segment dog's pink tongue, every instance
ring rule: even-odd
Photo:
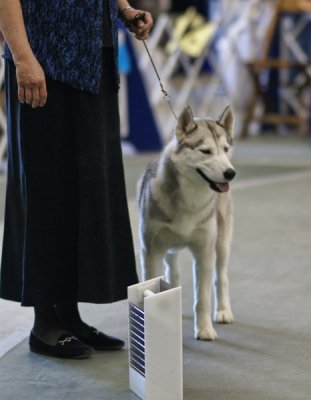
[[[229,189],[229,185],[226,181],[226,183],[217,183],[217,186],[221,192],[227,192]]]

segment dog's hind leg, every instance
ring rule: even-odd
[[[164,259],[165,271],[165,280],[170,283],[173,287],[177,287],[179,284],[179,270],[177,260],[177,253],[171,253],[167,252]]]
[[[215,284],[216,288],[216,304],[215,321],[219,323],[232,323],[234,318],[232,313],[230,301],[228,271],[228,264],[232,238],[232,220],[231,213],[228,213],[224,219],[223,215],[218,215],[218,236],[216,246],[216,280]]]

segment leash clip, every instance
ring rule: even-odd
[[[171,101],[171,97],[168,93],[164,93],[164,96],[163,97],[166,102],[170,102]]]

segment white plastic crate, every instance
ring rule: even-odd
[[[183,370],[182,347],[182,314],[181,287],[172,288],[160,277],[128,287],[129,314],[129,371],[130,389],[144,400],[183,400]]]

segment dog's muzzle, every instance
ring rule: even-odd
[[[229,188],[229,182],[215,182],[210,179],[205,175],[201,169],[197,168],[196,170],[199,175],[207,182],[210,184],[211,189],[217,192],[222,193],[228,192]],[[235,177],[236,173],[233,169],[228,169],[224,174],[224,178],[230,181],[231,180]]]

